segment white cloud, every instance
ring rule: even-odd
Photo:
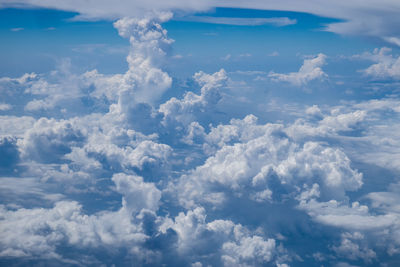
[[[112,111],[124,115],[129,120],[137,104],[142,103],[153,105],[158,101],[160,97],[172,84],[172,78],[160,68],[164,65],[173,40],[167,37],[167,31],[159,24],[171,18],[172,14],[168,12],[161,13],[157,12],[141,19],[127,18],[119,19],[113,24],[121,36],[128,39],[130,43],[129,55],[127,57],[128,69],[124,74],[106,75],[101,74],[96,70],[89,71],[81,75],[72,72],[71,59],[63,59],[58,65],[57,69],[46,75],[26,74],[19,78],[14,79],[5,77],[0,79],[0,93],[16,94],[15,90],[11,92],[1,89],[3,85],[9,89],[11,84],[21,89],[25,94],[33,96],[26,104],[25,110],[36,112],[65,108],[70,114],[74,112],[80,113],[91,108],[82,103],[82,99],[91,97],[94,102],[93,106],[103,103],[104,98],[114,104]]]
[[[200,96],[192,92],[187,92],[181,100],[174,97],[161,105],[160,106],[159,111],[164,114],[164,122],[165,124],[178,122],[184,125],[188,125],[193,121],[195,117],[212,110],[212,107],[216,105],[221,98],[219,89],[225,85],[228,79],[225,70],[221,69],[220,71],[211,75],[200,71],[193,76],[196,82],[202,86]]]
[[[309,225],[320,234],[338,238],[324,247],[336,253],[337,260],[349,259],[356,261],[363,259],[368,263],[380,258],[384,250],[390,255],[398,255],[400,241],[398,184],[391,184],[392,191],[371,192],[371,178],[355,168],[357,162],[384,167],[387,171],[399,169],[400,142],[399,101],[395,98],[353,103],[342,102],[336,107],[310,105],[296,112],[299,118],[293,122],[265,123],[273,117],[259,118],[249,115],[240,120],[230,118],[249,113],[249,109],[235,106],[237,100],[226,72],[222,69],[214,74],[196,73],[193,78],[200,85],[199,92],[188,92],[182,97],[171,98],[158,107],[160,97],[171,85],[172,79],[162,68],[172,41],[161,26],[172,14],[156,12],[138,19],[126,18],[114,23],[120,35],[129,39],[131,46],[128,58],[129,69],[123,74],[105,75],[93,70],[80,75],[72,73],[66,64],[61,64],[57,70],[47,74],[27,74],[17,78],[0,78],[0,93],[5,96],[30,97],[25,110],[39,110],[44,118],[0,116],[1,194],[4,204],[0,209],[0,257],[20,261],[33,258],[44,265],[49,257],[68,264],[99,265],[98,255],[139,265],[238,266],[270,265],[287,266],[286,261],[303,261],[294,245],[288,253],[283,246],[299,236],[297,230]],[[327,76],[321,69],[326,57],[321,54],[312,59],[306,59],[299,72],[286,74],[272,74],[273,78],[301,85]],[[70,115],[66,102],[78,102],[83,95],[92,101],[104,102],[102,107],[76,111],[76,117]],[[101,9],[105,3],[99,2],[99,13],[88,9],[81,14],[91,18],[106,15]],[[66,119],[61,119],[53,112],[56,107],[65,108]],[[121,6],[114,3],[109,14],[116,17]],[[223,109],[224,102],[232,101],[235,111]],[[242,75],[261,75],[266,73],[251,71],[235,73]],[[375,56],[379,65],[382,55],[387,56],[386,51],[377,51]],[[321,248],[304,246],[310,256]],[[217,111],[227,112],[223,120],[216,119]],[[131,2],[124,12],[138,3]],[[85,10],[83,3],[74,9]],[[152,3],[142,2],[143,9]],[[72,250],[64,254],[65,247]]]
[[[118,74],[110,77],[105,77],[94,72],[87,74],[87,77],[92,79],[97,88],[94,93],[98,96],[104,95],[113,100],[117,97],[118,101],[114,110],[123,114],[127,115],[136,104],[143,103],[154,104],[164,92],[172,83],[172,79],[167,73],[163,72],[160,68],[164,61],[168,48],[173,41],[167,37],[167,31],[161,27],[160,23],[172,17],[171,13],[159,13],[156,17],[139,19],[129,18],[120,19],[114,23],[114,26],[122,37],[129,39],[131,46],[127,59],[129,67],[128,71],[122,75]]]
[[[20,177],[16,179],[15,177],[2,177],[2,182],[0,186],[0,190],[2,197],[2,202],[8,206],[14,205],[20,208],[21,206],[26,204],[25,201],[29,199],[29,202],[33,205],[52,204],[61,200],[65,198],[63,194],[57,193],[52,193],[48,191],[49,188],[44,186],[38,179],[34,178],[24,178]]]
[[[31,117],[27,116],[0,116],[0,136],[20,136],[24,135],[25,132],[32,127],[35,121],[35,119]]]
[[[7,210],[4,206],[0,206],[1,219],[0,223],[0,255],[4,257],[10,257],[32,256],[46,258],[63,259],[56,251],[57,247],[63,242],[84,247],[98,247],[104,244],[114,246],[129,245],[133,249],[137,245],[141,246],[147,237],[142,228],[140,223],[144,216],[132,216],[132,212],[139,213],[143,209],[157,210],[161,193],[152,183],[145,183],[141,177],[122,174],[117,174],[111,179],[115,182],[117,191],[123,195],[122,206],[117,212],[106,211],[91,215],[83,214],[81,205],[73,201],[61,201],[56,203],[53,208],[49,209],[38,208],[30,209]]]
[[[230,125],[220,125],[212,130],[205,138],[204,149],[211,155],[202,166],[199,166],[188,174],[183,175],[179,180],[176,189],[183,206],[194,206],[198,203],[206,203],[216,205],[222,205],[226,197],[225,192],[232,192],[244,197],[252,198],[258,201],[262,198],[269,200],[275,193],[273,188],[268,188],[268,183],[274,176],[278,178],[279,183],[296,191],[295,186],[313,185],[316,181],[321,188],[321,197],[328,199],[334,198],[339,199],[345,199],[345,192],[359,189],[362,184],[362,175],[351,168],[350,161],[344,153],[338,149],[327,147],[315,142],[297,143],[283,134],[284,126],[275,124],[257,125],[255,116],[248,116],[242,120],[232,120]],[[212,188],[222,188],[216,191]]]
[[[330,112],[318,112],[317,116],[313,115],[307,120],[301,118],[287,128],[286,133],[291,137],[297,140],[301,140],[307,136],[322,137],[326,138],[328,142],[332,142],[332,138],[340,142],[344,148],[353,148],[346,151],[354,159],[394,170],[400,170],[400,163],[396,160],[400,154],[399,132],[400,126],[400,122],[395,114],[400,112],[398,100],[393,98],[378,99],[357,103],[358,104],[350,103],[337,107],[331,107]],[[363,131],[360,137],[350,136],[358,131]],[[387,116],[387,114],[393,114],[395,117]]]
[[[13,32],[18,32],[23,30],[25,29],[20,27],[18,28],[11,28],[10,30]]]
[[[29,80],[32,80],[35,79],[37,77],[37,74],[36,73],[26,73],[22,75],[21,77],[15,79],[9,79],[10,81],[15,81],[19,83],[25,83],[28,82]],[[4,78],[1,78],[1,79],[4,79]],[[7,80],[7,78],[5,78]]]
[[[178,250],[180,254],[189,254],[200,249],[204,251],[203,259],[213,254],[217,253],[225,266],[253,266],[259,264],[263,264],[270,263],[278,252],[276,248],[276,243],[274,239],[265,239],[258,235],[252,233],[240,224],[236,224],[229,220],[216,220],[206,223],[206,212],[204,208],[199,207],[186,213],[181,213],[173,220],[166,220],[164,225],[160,227],[165,231],[169,228],[175,230],[178,235]]]
[[[4,103],[0,103],[0,111],[6,111],[12,109],[12,106],[9,104]]]
[[[369,213],[368,205],[361,205],[357,202],[353,202],[350,206],[340,202],[333,200],[326,202],[319,202],[314,199],[300,204],[300,208],[305,210],[317,221],[324,224],[347,229],[360,231],[365,230],[378,230],[392,226],[396,224],[398,220],[397,216],[393,214],[373,215]]]
[[[303,64],[298,72],[294,72],[286,74],[282,74],[273,72],[270,72],[268,76],[270,78],[274,81],[283,81],[288,82],[294,85],[299,86],[304,85],[313,80],[322,80],[328,76],[321,68],[325,63],[326,56],[323,54],[319,54],[315,57],[310,59],[305,59]]]
[[[296,24],[297,20],[286,17],[282,17],[260,18],[251,18],[229,17],[220,17],[198,16],[190,16],[184,17],[179,20],[187,21],[207,23],[216,24],[222,24],[242,26],[255,26],[268,24],[273,25],[279,27]]]
[[[161,193],[153,183],[147,183],[143,182],[143,178],[139,176],[126,175],[122,173],[118,173],[120,174],[116,174],[112,177],[112,181],[116,184],[117,191],[123,194],[122,206],[130,215],[133,212],[139,212],[143,209],[148,209],[153,211],[157,211],[159,206],[159,202],[161,197]]]
[[[372,65],[363,71],[365,74],[371,76],[375,78],[385,78],[400,79],[400,56],[396,58],[389,54],[392,50],[389,48],[384,47],[380,49],[375,49],[372,54],[368,53],[362,55],[362,57],[370,60],[376,62],[376,63]]]
[[[361,259],[367,263],[371,263],[376,257],[376,253],[372,250],[367,247],[366,244],[359,244],[364,240],[364,235],[358,232],[352,233],[346,233],[342,234],[342,238],[341,242],[339,246],[335,246],[332,248],[338,255],[344,256],[348,259],[353,260]]]
[[[237,243],[231,242],[224,243],[223,248],[224,253],[223,257],[223,261],[225,266],[251,266],[264,264],[270,261],[273,255],[275,247],[275,240],[271,239],[265,240],[258,236],[249,237],[243,238]]]
[[[40,162],[58,162],[62,157],[64,155],[71,152],[71,147],[78,146],[82,146],[86,137],[76,126],[67,121],[58,121],[51,119],[42,118],[37,121],[30,130],[26,131],[23,139],[18,139],[18,146],[21,152],[21,156],[31,160],[34,160]]]
[[[130,217],[119,211],[115,212],[106,212],[102,214],[89,216],[82,213],[82,208],[77,202],[72,202],[62,201],[55,204],[54,208],[48,209],[39,208],[33,209],[19,209],[15,211],[10,211],[1,206],[1,213],[3,217],[8,219],[1,221],[0,241],[2,249],[1,256],[32,256],[36,257],[61,259],[62,257],[56,252],[56,248],[63,242],[73,245],[83,246],[96,247],[102,244],[117,245],[128,243],[134,246],[145,241],[146,235],[142,233],[140,227],[131,224]]]
[[[384,39],[388,42],[394,44],[398,46],[400,46],[400,38],[394,37],[385,37]]]

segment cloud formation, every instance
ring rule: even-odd
[[[185,93],[177,93],[166,101],[161,100],[164,93],[172,87],[172,77],[163,69],[172,41],[161,24],[172,17],[168,12],[156,12],[143,18],[124,18],[113,23],[121,37],[129,40],[128,70],[124,73],[109,75],[93,70],[79,74],[71,73],[68,61],[61,62],[58,69],[48,74],[25,74],[18,78],[0,78],[1,94],[6,104],[15,98],[23,108],[4,110],[10,114],[0,116],[0,157],[1,192],[0,219],[0,261],[6,265],[101,265],[238,266],[341,265],[357,264],[374,265],[381,261],[396,261],[400,254],[399,199],[400,186],[396,174],[400,168],[400,141],[399,98],[393,94],[378,99],[341,102],[335,105],[298,106],[296,115],[284,120],[253,115],[252,101],[244,109],[229,73],[223,69],[212,73],[197,71],[190,80]],[[326,56],[320,53],[317,57],[305,59],[300,71],[286,74],[269,73],[278,86],[283,81],[299,86],[327,76],[321,68],[325,63]],[[394,68],[393,57],[381,62],[385,50],[377,51],[373,56],[388,69]],[[240,83],[241,96],[251,93]],[[266,74],[254,71],[238,73],[243,75]],[[281,114],[288,115],[287,106],[280,106]],[[269,95],[259,101],[269,101]]]
[[[361,56],[362,57],[372,61],[377,62],[366,69],[362,71],[369,76],[380,79],[385,79],[389,78],[393,79],[398,80],[400,79],[400,57],[393,57],[390,53],[392,50],[389,48],[384,47],[380,49],[375,49],[371,55],[371,53],[367,53]]]
[[[298,22],[294,19],[291,19],[287,17],[283,17],[261,18],[246,18],[224,17],[219,17],[197,16],[190,17],[184,17],[182,20],[186,21],[199,22],[215,24],[238,25],[236,26],[250,26],[263,25],[268,24],[280,27],[285,26],[296,24]]]
[[[321,80],[327,77],[327,74],[320,68],[325,64],[326,56],[320,52],[316,57],[309,59],[305,59],[303,64],[300,68],[298,72],[294,72],[286,74],[282,74],[273,72],[273,71],[268,74],[268,77],[274,81],[285,81],[297,86],[305,85],[309,82],[313,80]]]

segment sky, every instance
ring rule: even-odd
[[[394,0],[338,1],[327,3],[321,0],[243,1],[222,0],[110,1],[91,1],[3,0],[0,7],[0,266],[50,265],[55,266],[329,266],[400,266],[400,40],[400,3]]]

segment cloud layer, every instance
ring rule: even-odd
[[[0,115],[0,157],[1,191],[0,222],[0,263],[6,265],[105,265],[231,266],[374,265],[384,261],[389,265],[399,260],[400,228],[400,205],[398,176],[400,152],[400,101],[395,93],[376,99],[341,102],[334,105],[302,105],[297,107],[297,113],[286,120],[262,119],[251,113],[256,109],[246,102],[247,88],[238,86],[223,68],[213,73],[196,72],[190,80],[190,86],[165,101],[161,99],[173,85],[173,78],[164,70],[171,41],[161,23],[171,18],[170,12],[157,12],[148,17],[119,19],[113,24],[120,35],[129,40],[131,47],[127,58],[128,70],[121,74],[102,74],[97,69],[78,74],[72,72],[68,60],[61,63],[58,69],[48,74],[26,74],[18,78],[0,78],[1,93],[8,115]],[[327,55],[319,54],[312,58],[306,58],[299,71],[286,74],[269,73],[277,86],[288,81],[295,89],[315,80],[328,78],[321,68],[326,62]],[[385,73],[385,77],[396,78],[397,59],[384,49],[365,56],[375,64],[363,71],[369,75]],[[78,11],[87,16],[101,16],[106,2],[99,2],[99,13],[86,11],[84,5]],[[71,2],[58,6],[35,0],[34,5],[73,9]],[[137,3],[133,2],[123,11],[115,4],[110,14],[122,15]],[[249,6],[262,8],[265,4],[250,1]],[[281,114],[292,112],[285,106],[280,106]],[[164,2],[169,9],[180,3]],[[189,3],[182,7],[199,8],[195,3]],[[16,102],[23,108],[13,110]],[[272,100],[264,98],[255,103]]]

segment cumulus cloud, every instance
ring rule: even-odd
[[[231,242],[228,242],[223,245],[224,254],[223,257],[223,261],[225,266],[252,266],[262,264],[271,260],[275,246],[275,241],[272,239],[264,240],[258,236],[254,236],[252,237],[247,237],[240,240],[239,244]]]
[[[155,264],[164,255],[157,254],[157,250],[152,252],[146,248],[146,242],[158,242],[159,236],[176,235],[177,239],[168,239],[169,248],[176,248],[175,254],[183,259],[187,256],[186,263],[217,263],[222,261],[227,264],[234,263],[239,266],[250,266],[247,264],[259,264],[270,263],[278,253],[274,239],[265,239],[261,236],[253,233],[241,225],[228,220],[217,220],[206,222],[205,210],[201,208],[178,214],[174,219],[157,217],[151,212],[144,209],[157,209],[160,193],[153,184],[143,182],[143,178],[119,174],[114,176],[113,180],[116,184],[117,190],[123,194],[122,207],[117,211],[108,211],[92,215],[83,214],[82,208],[78,203],[65,201],[57,202],[52,209],[19,209],[15,211],[7,210],[2,205],[0,210],[2,218],[0,231],[1,240],[0,245],[2,257],[38,257],[49,260],[56,260],[66,263],[81,264],[96,263],[96,259],[88,258],[67,259],[58,254],[58,248],[66,242],[70,245],[89,248],[114,247],[128,246],[133,262],[141,262],[145,265]],[[143,258],[144,254],[153,255],[152,259]],[[152,223],[155,228],[150,230]],[[105,252],[112,257],[112,253]]]
[[[124,18],[113,23],[121,37],[129,39],[128,71],[120,74],[102,74],[97,69],[75,75],[66,60],[54,71],[47,74],[26,74],[17,78],[0,78],[0,93],[6,104],[10,96],[20,99],[25,109],[18,113],[13,109],[6,111],[16,115],[0,116],[0,173],[1,177],[0,236],[0,258],[5,264],[128,265],[151,266],[157,265],[182,266],[250,266],[312,264],[315,258],[319,264],[333,265],[338,262],[373,264],[382,259],[398,257],[400,240],[399,216],[400,212],[399,185],[395,174],[399,169],[400,141],[399,100],[394,96],[378,100],[351,102],[341,102],[338,106],[314,105],[299,107],[293,120],[281,121],[249,114],[250,107],[238,109],[228,73],[223,69],[211,74],[199,71],[192,78],[200,87],[186,88],[188,92],[160,103],[161,96],[171,87],[172,77],[163,69],[172,41],[161,24],[171,18],[171,12],[142,13],[139,18]],[[111,6],[107,13],[102,9],[110,4],[98,2],[98,11],[72,2],[45,4],[39,0],[30,4],[78,11],[87,18],[119,17],[138,5],[137,13],[146,10],[153,2],[131,3],[122,10],[118,3]],[[285,74],[269,73],[270,78],[300,86],[327,76],[321,68],[327,56],[320,54],[306,60],[298,72]],[[382,50],[372,55],[386,72],[395,68],[395,59]],[[160,4],[160,10],[175,7],[197,10],[208,7],[209,3],[182,3],[166,1]],[[390,174],[390,179],[379,179],[368,170],[378,166]],[[281,3],[248,2],[249,6],[279,8]],[[293,10],[309,10],[311,3],[290,2]],[[231,100],[234,112],[223,106]],[[64,109],[65,116],[55,113],[55,109]],[[253,71],[239,74],[244,75],[264,74]],[[327,3],[333,10],[337,3]]]
[[[325,64],[326,56],[320,53],[316,57],[309,59],[305,59],[303,64],[300,68],[298,72],[294,72],[286,74],[283,74],[272,72],[269,73],[268,77],[274,81],[283,81],[288,82],[294,85],[299,86],[304,85],[313,80],[321,80],[327,77],[327,74],[320,68]]]
[[[42,118],[35,123],[32,128],[26,132],[24,138],[19,140],[18,146],[21,152],[21,156],[40,162],[50,163],[51,162],[58,162],[62,157],[64,155],[71,152],[71,147],[82,145],[85,137],[81,131],[73,127],[72,124],[67,121],[57,121],[53,119],[47,120],[49,119]]]
[[[343,199],[346,191],[356,190],[362,186],[362,175],[351,168],[350,161],[344,153],[337,149],[328,148],[316,142],[298,143],[285,135],[283,125],[273,124],[257,125],[255,116],[248,116],[242,120],[232,120],[230,125],[221,125],[211,130],[210,134],[205,137],[206,141],[204,147],[211,155],[202,166],[198,166],[195,170],[182,176],[179,180],[177,190],[183,205],[192,206],[197,203],[222,204],[225,198],[225,193],[230,191],[240,195],[249,194],[248,198],[255,194],[257,200],[264,199],[268,200],[275,194],[274,189],[267,186],[275,178],[290,191],[295,190],[296,186],[304,187],[309,186],[316,182],[320,185],[323,192],[322,196],[329,199],[334,198]],[[213,191],[217,188],[221,188],[217,191]]]
[[[80,76],[71,72],[71,61],[68,59],[64,59],[59,62],[56,70],[52,71],[49,75],[45,77],[42,75],[31,75],[25,78],[24,76],[20,78],[20,83],[25,89],[23,94],[28,94],[33,96],[33,99],[26,104],[25,109],[28,111],[53,110],[58,105],[65,105],[69,102],[73,101],[77,102],[83,96]]]
[[[129,213],[141,211],[143,208],[148,209],[153,211],[157,211],[159,203],[161,196],[161,192],[156,188],[154,184],[150,183],[144,183],[142,177],[136,176],[131,176],[120,173],[113,176],[112,180],[116,185],[117,191],[124,195],[122,203],[123,208]]]
[[[202,250],[204,264],[210,261],[212,254],[217,253],[219,257],[217,262],[221,262],[225,266],[250,266],[267,264],[271,262],[279,253],[276,247],[276,241],[270,238],[266,240],[261,236],[253,233],[240,224],[236,224],[229,220],[215,220],[207,223],[205,209],[201,207],[189,210],[186,214],[181,213],[173,220],[167,220],[161,228],[173,229],[178,235],[178,252],[181,254],[190,254],[194,251]],[[193,260],[194,264],[202,262]]]
[[[133,248],[138,245],[142,246],[147,237],[140,223],[145,217],[146,212],[157,211],[161,193],[153,183],[145,183],[142,177],[122,174],[115,174],[112,179],[115,183],[117,192],[123,195],[121,207],[118,211],[107,211],[92,215],[87,215],[83,213],[81,205],[74,201],[62,201],[55,203],[54,208],[46,209],[41,208],[9,210],[5,207],[1,206],[0,234],[2,238],[0,256],[5,257],[38,257],[46,259],[54,259],[69,262],[80,263],[75,261],[64,259],[56,250],[64,241],[71,245],[76,245],[86,247],[100,247],[105,245],[118,246],[130,244],[133,254],[137,252]]]
[[[376,253],[372,250],[368,248],[365,244],[357,244],[363,241],[364,237],[361,233],[357,232],[351,233],[345,232],[347,233],[342,234],[342,238],[341,242],[339,246],[334,246],[333,249],[336,253],[341,254],[351,260],[356,260],[359,258],[363,260],[368,263],[369,263],[376,258]]]
[[[395,114],[399,114],[398,99],[387,98],[386,99],[372,100],[358,103],[353,105],[349,104],[331,108],[328,112],[318,111],[317,107],[305,110],[312,116],[309,120],[299,119],[289,126],[285,133],[295,139],[301,139],[309,136],[322,137],[330,143],[333,139],[343,144],[343,147],[352,147],[358,149],[350,149],[346,151],[355,159],[372,164],[395,170],[399,170],[399,165],[395,158],[397,158],[400,152],[400,145],[398,141],[398,134],[399,122]],[[363,134],[357,138],[355,135],[362,129]],[[393,114],[395,117],[388,116],[386,114]],[[309,112],[313,113],[317,112],[317,116]]]
[[[6,111],[12,109],[12,106],[9,104],[4,103],[0,103],[0,111]]]
[[[26,74],[18,78],[11,78],[5,77],[0,79],[0,95],[6,96],[20,94],[30,98],[25,104],[25,111],[37,113],[50,110],[57,113],[74,115],[91,112],[96,108],[109,108],[108,104],[115,104],[110,108],[115,112],[121,114],[129,120],[135,120],[135,114],[140,104],[154,105],[160,97],[172,85],[172,78],[165,72],[160,69],[165,63],[173,40],[167,37],[167,32],[160,24],[171,18],[172,14],[168,12],[154,12],[140,19],[134,18],[124,18],[116,21],[114,25],[121,37],[128,39],[130,43],[129,55],[127,57],[128,69],[124,74],[105,75],[100,73],[95,69],[81,74],[73,73],[70,59],[63,59],[57,64],[57,69],[47,74]],[[2,105],[3,110],[10,107]],[[87,106],[88,99],[92,104]]]
[[[376,78],[384,79],[387,78],[396,79],[396,80],[400,79],[400,56],[397,58],[390,54],[392,50],[389,48],[384,47],[379,49],[375,49],[372,54],[369,53],[362,55],[362,57],[372,61],[377,62],[366,69],[362,71],[367,75]]]
[[[124,75],[123,80],[124,84],[120,85],[122,90],[119,101],[122,106],[122,101],[129,101],[129,87],[135,87],[135,96],[132,100],[136,102],[151,102],[161,95],[165,90],[171,86],[172,80],[167,74],[158,68],[166,54],[168,47],[173,41],[167,37],[167,31],[161,27],[160,23],[170,19],[173,15],[170,13],[161,13],[155,18],[136,19],[134,18],[124,18],[119,20],[114,23],[115,28],[117,28],[120,35],[125,38],[129,38],[131,46],[131,51],[127,58],[129,66],[129,71]]]
[[[0,116],[0,136],[20,136],[24,135],[25,132],[32,127],[36,120],[32,117],[26,116]]]
[[[51,209],[20,209],[16,211],[7,211],[2,207],[2,216],[7,218],[7,221],[2,220],[1,225],[1,235],[2,239],[1,244],[2,249],[1,254],[4,257],[39,257],[47,259],[55,259],[62,260],[62,256],[57,253],[56,249],[62,242],[66,242],[72,245],[87,246],[115,245],[129,243],[133,246],[145,242],[146,236],[142,232],[139,226],[130,223],[130,217],[121,212],[107,213],[89,216],[82,214],[81,207],[77,202],[59,202]],[[76,264],[78,261],[71,261]]]
[[[159,111],[164,114],[164,124],[173,123],[179,123],[185,125],[187,125],[193,121],[195,117],[208,112],[211,115],[212,110],[221,98],[220,90],[226,83],[228,78],[224,69],[221,70],[211,75],[203,72],[199,72],[194,75],[195,81],[201,85],[201,90],[200,95],[188,91],[181,100],[174,97],[161,105],[160,106]]]

